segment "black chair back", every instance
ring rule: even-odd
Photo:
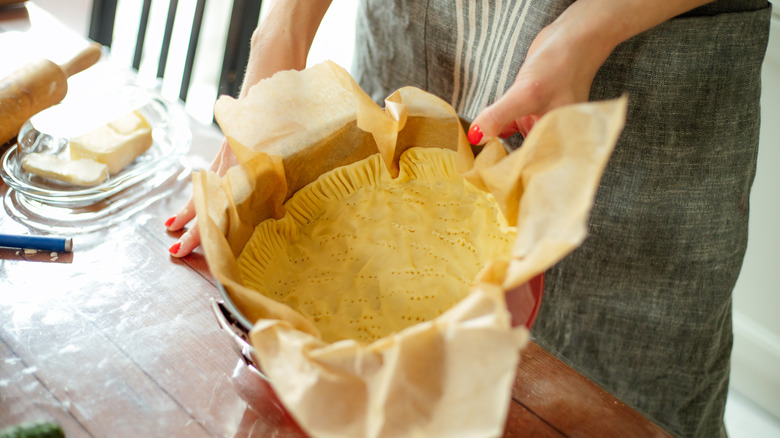
[[[251,36],[259,21],[260,11],[262,0],[233,0],[230,21],[218,87],[218,95],[228,94],[237,98],[243,79],[243,73],[248,60]],[[111,48],[116,18],[118,0],[93,0],[89,34],[89,38]],[[206,0],[197,0],[191,28],[179,94],[179,98],[183,101],[187,99],[206,4]],[[157,70],[157,77],[162,78],[165,72],[179,0],[169,0],[167,15]],[[151,0],[143,0],[141,14],[132,65],[138,71],[141,62],[151,7]]]

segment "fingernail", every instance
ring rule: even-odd
[[[176,243],[172,245],[169,249],[170,254],[172,255],[176,255],[179,251],[181,244],[181,242],[176,242]]]
[[[176,218],[176,216],[173,216],[171,217],[165,221],[165,225],[167,229],[169,227],[172,225]]]
[[[483,136],[483,134],[481,130],[478,125],[473,125],[475,126],[471,127],[468,133],[468,140],[471,144],[476,145],[482,140]]]

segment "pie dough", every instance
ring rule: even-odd
[[[286,215],[279,220],[269,219],[259,224],[238,258],[238,265],[245,285],[275,300],[286,304],[312,320],[326,342],[344,339],[372,342],[420,322],[434,319],[468,294],[474,278],[488,261],[508,258],[517,228],[508,225],[493,197],[464,180],[456,169],[454,151],[433,148],[411,148],[400,157],[400,175],[393,180],[378,154],[327,173],[294,194],[285,204]]]

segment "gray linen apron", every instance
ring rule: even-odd
[[[766,48],[771,11],[766,0],[721,0],[689,12],[620,44],[599,72],[591,89],[591,101],[613,98],[627,92],[630,100],[626,127],[605,172],[590,219],[589,236],[581,247],[547,272],[543,303],[533,331],[535,341],[671,432],[686,437],[726,436],[722,419],[727,391],[732,340],[731,295],[746,250],[749,192],[755,173],[759,124],[760,71]],[[353,75],[377,103],[401,86],[412,85],[425,89],[450,102],[462,116],[473,117],[505,91],[512,83],[530,45],[538,31],[557,17],[572,1],[446,0],[367,0],[359,8]],[[511,141],[517,147],[523,140],[516,135]]]

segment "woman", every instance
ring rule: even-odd
[[[731,294],[746,248],[749,193],[755,170],[758,139],[760,75],[768,34],[770,7],[766,0],[685,0],[662,2],[647,0],[470,1],[466,0],[410,1],[370,0],[360,4],[353,75],[367,93],[379,102],[397,88],[408,85],[418,86],[450,102],[460,114],[475,119],[468,134],[471,143],[482,143],[492,137],[526,133],[541,115],[562,105],[629,94],[627,124],[603,177],[592,212],[588,237],[581,247],[546,273],[545,297],[533,333],[535,341],[677,436],[726,436],[722,418],[727,394],[731,340]],[[312,39],[330,1],[274,2],[267,17],[255,33],[242,96],[252,84],[282,69],[303,69]],[[200,242],[194,226],[170,250],[175,257],[186,255]],[[211,168],[221,173],[236,162],[225,142]],[[195,216],[190,205],[166,223],[170,230],[179,230]],[[519,134],[508,139],[516,148],[523,140]]]

